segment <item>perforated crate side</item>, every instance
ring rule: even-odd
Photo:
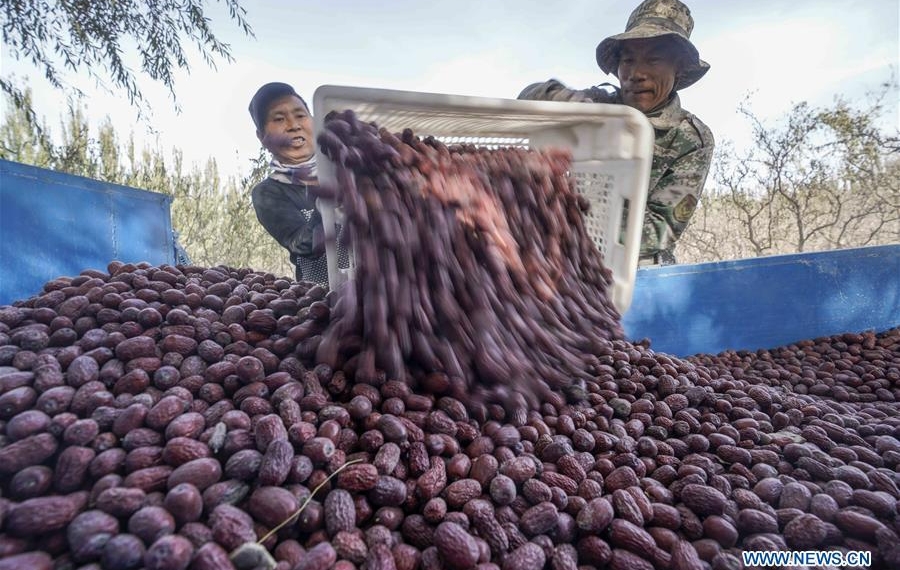
[[[592,205],[585,221],[591,238],[599,248],[614,277],[611,298],[621,313],[630,305],[636,269],[653,144],[653,132],[644,114],[623,105],[586,104],[487,98],[342,86],[324,85],[318,88],[313,97],[316,130],[323,129],[325,116],[331,111],[353,110],[361,120],[373,122],[395,133],[409,127],[419,137],[432,136],[447,144],[461,143],[490,148],[514,146],[539,148],[568,147],[573,153],[572,176],[577,189]],[[328,250],[330,280],[333,287],[353,276],[352,269],[338,268],[336,249]],[[334,233],[333,221],[340,221],[340,212],[324,201],[321,205],[326,232]],[[320,179],[324,182],[334,180],[334,165],[319,153]]]
[[[608,250],[607,221],[609,217],[610,199],[610,193],[615,184],[614,176],[596,169],[587,168],[583,165],[574,164],[570,176],[575,184],[576,191],[587,199],[590,205],[590,209],[584,216],[586,230],[589,236],[605,258]]]

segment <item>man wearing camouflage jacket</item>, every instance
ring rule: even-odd
[[[616,75],[621,83],[620,89],[607,84],[582,90],[570,89],[555,79],[530,85],[518,97],[522,99],[626,104],[645,113],[655,132],[655,143],[640,253],[641,265],[675,263],[673,250],[696,208],[710,167],[714,146],[713,133],[698,118],[681,107],[678,92],[699,80],[710,69],[689,39],[694,23],[689,8],[677,0],[645,0],[631,14],[624,33],[606,38],[597,46],[596,59],[602,71]]]

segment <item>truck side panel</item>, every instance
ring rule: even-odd
[[[74,276],[86,269],[105,270],[110,261],[137,262],[145,261],[155,265],[174,262],[174,249],[170,213],[171,198],[165,195],[6,161],[0,161],[0,304],[6,304],[40,293],[43,283],[60,276]]]
[[[628,339],[650,338],[653,350],[684,356],[700,353],[715,354],[727,349],[748,350],[777,347],[797,341],[847,332],[883,331],[900,326],[900,244],[831,251],[753,258],[733,261],[660,267],[638,268],[633,303],[622,319]]]

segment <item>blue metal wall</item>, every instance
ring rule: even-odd
[[[900,244],[813,253],[765,257],[723,262],[638,269],[632,305],[623,317],[623,326],[629,339],[650,338],[653,350],[683,356],[701,353],[715,354],[726,349],[748,349],[773,348],[801,340],[836,334],[869,330],[880,332],[900,326],[900,248]]]
[[[110,261],[138,262],[145,261],[155,265],[174,262],[174,251],[170,212],[171,198],[165,195],[11,162],[0,160],[0,304],[6,304],[40,293],[43,283],[60,276],[74,276],[86,269],[105,270]]]

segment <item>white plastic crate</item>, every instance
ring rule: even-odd
[[[566,147],[574,154],[571,175],[579,192],[589,200],[591,207],[585,221],[590,236],[602,253],[605,265],[612,271],[614,282],[610,295],[618,310],[624,314],[631,302],[637,265],[653,147],[653,131],[646,117],[638,111],[624,105],[528,101],[341,86],[323,85],[314,92],[313,107],[316,131],[322,130],[325,116],[331,111],[353,110],[360,119],[375,123],[395,133],[409,127],[419,137],[431,135],[447,143],[470,142],[480,146],[528,146],[532,148]],[[352,267],[339,267],[334,246],[327,247],[330,284],[333,288],[352,277]],[[333,236],[342,215],[332,202],[319,200],[326,234]],[[333,183],[335,178],[334,164],[319,152],[317,156],[320,181]]]

